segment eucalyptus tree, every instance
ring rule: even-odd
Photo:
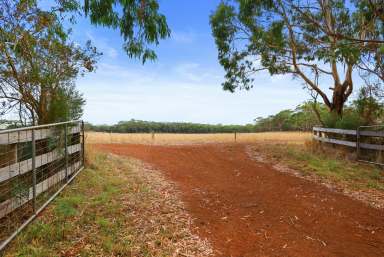
[[[352,105],[354,109],[355,109],[361,120],[363,125],[381,124],[383,122],[384,106],[377,94],[378,92],[374,86],[369,85],[364,87],[360,88],[357,99],[353,101]]]
[[[129,57],[139,58],[144,62],[147,60],[155,60],[157,57],[155,52],[150,45],[158,45],[160,40],[170,37],[170,30],[167,24],[165,16],[159,12],[159,5],[158,0],[79,0],[84,2],[81,8],[90,19],[91,24],[105,26],[119,31],[124,41],[123,47]],[[61,0],[70,2],[75,0]]]
[[[289,74],[302,81],[304,85],[321,97],[324,103],[336,117],[342,116],[344,105],[352,93],[354,87],[353,72],[364,67],[366,72],[379,74],[383,61],[382,57],[384,52],[383,42],[383,0],[365,0],[359,1],[329,0],[230,0],[221,3],[210,17],[210,21],[214,38],[218,49],[218,58],[226,73],[223,88],[230,91],[240,88],[251,89],[254,84],[255,74],[268,71],[270,75]],[[329,86],[330,94],[324,88],[319,85],[318,80],[328,77],[332,82]]]
[[[0,58],[0,99],[2,106],[1,110],[3,114],[8,111],[16,111],[21,121],[42,124],[77,117],[84,102],[81,96],[74,87],[74,83],[77,76],[94,70],[98,54],[95,48],[88,42],[83,48],[69,39],[69,31],[64,28],[60,17],[62,9],[55,9],[43,10],[39,8],[36,1],[22,1],[4,0],[0,6],[0,50],[2,54]]]
[[[357,10],[354,17],[355,18],[356,26],[361,34],[361,38],[345,38],[352,43],[359,44],[364,46],[364,54],[358,64],[359,69],[363,72],[362,76],[365,78],[372,76],[375,83],[382,83],[384,80],[384,0],[366,0],[362,1],[358,0],[354,0]]]
[[[156,59],[156,55],[151,46],[159,44],[159,40],[170,36],[170,32],[164,15],[160,14],[157,0],[59,0],[53,1],[43,8],[41,0],[5,0],[0,3],[0,50],[2,54],[0,58],[0,115],[9,112],[17,112],[21,121],[41,124],[81,117],[82,109],[85,102],[82,96],[75,88],[75,81],[78,76],[94,70],[99,54],[89,41],[83,47],[71,41],[71,30],[78,17],[83,14],[90,18],[91,23],[97,26],[105,26],[119,31],[124,41],[123,46],[129,57],[141,59],[143,62]]]
[[[158,45],[161,39],[167,39],[170,35],[170,29],[167,24],[166,17],[160,13],[158,0],[56,0],[56,6],[59,10],[73,13],[72,19],[75,20],[79,16],[84,14],[90,21],[92,25],[107,27],[119,31],[123,41],[123,48],[130,58],[136,58],[142,60],[143,64],[147,60],[154,60],[158,57],[152,47]]]
[[[110,28],[119,32],[123,40],[123,48],[130,58],[136,58],[142,60],[143,64],[147,60],[155,60],[157,57],[156,53],[152,48],[160,43],[160,40],[169,38],[171,31],[167,23],[166,18],[159,10],[159,0],[55,0],[54,9],[68,13],[72,13],[71,20],[75,20],[79,16],[84,15],[89,18],[92,25]]]

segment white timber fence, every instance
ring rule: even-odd
[[[67,184],[71,182],[82,169],[84,165],[84,123],[81,121],[69,121],[59,123],[5,130],[0,130],[0,255],[9,242],[37,216],[64,188]]]
[[[351,149],[356,152],[356,159],[360,161],[380,165],[384,165],[384,125],[379,125],[375,126],[361,126],[356,130],[340,129],[317,127],[313,127],[313,139],[317,141],[334,145],[338,145],[346,147]]]

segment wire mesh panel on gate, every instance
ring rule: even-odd
[[[0,250],[11,235],[35,214],[39,209],[43,207],[48,200],[83,166],[83,145],[84,135],[82,122],[78,121],[67,122],[47,125],[0,131]]]

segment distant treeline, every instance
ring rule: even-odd
[[[289,109],[280,111],[276,114],[265,117],[259,117],[255,119],[253,124],[241,125],[204,124],[181,122],[158,122],[137,120],[133,119],[128,121],[121,121],[113,125],[93,125],[87,122],[84,129],[99,132],[126,133],[202,133],[231,133],[235,132],[244,133],[274,131],[311,131],[313,127],[320,124],[315,111],[314,113],[314,108],[313,103],[307,102],[306,103],[299,105],[296,109],[292,110]],[[324,105],[317,104],[317,107],[321,113],[321,115],[326,111]]]
[[[94,125],[87,123],[85,129],[98,132],[126,133],[152,133],[150,132],[159,133],[223,133],[242,132],[240,133],[255,132],[255,124],[240,125],[204,124],[195,123],[179,122],[157,122],[137,120],[132,119],[128,121],[121,121],[114,125]]]
[[[306,102],[293,109],[295,110],[289,109],[283,110],[273,115],[265,117],[259,117],[255,119],[255,132],[272,131],[310,131],[315,126],[321,125],[319,118],[321,116],[326,112],[326,107],[321,104],[315,104],[311,102]]]
[[[362,88],[356,100],[345,106],[343,117],[338,117],[333,115],[324,104],[308,101],[301,104],[294,109],[287,109],[266,117],[259,117],[254,120],[254,124],[240,125],[204,124],[181,122],[155,122],[138,120],[122,121],[114,125],[98,125],[86,124],[86,129],[94,131],[104,132],[125,133],[149,133],[153,132],[158,133],[228,133],[239,132],[244,133],[253,132],[276,131],[310,131],[315,126],[320,126],[332,128],[354,129],[363,125],[384,124],[384,106],[381,95],[377,97],[378,93],[370,88]]]

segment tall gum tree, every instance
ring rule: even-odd
[[[47,8],[40,8],[41,0],[3,0],[0,4],[0,50],[2,54],[0,58],[0,116],[10,112],[16,112],[19,116],[20,121],[26,124],[32,121],[41,124],[65,120],[69,118],[77,118],[81,116],[84,100],[75,87],[75,81],[77,76],[93,70],[98,56],[96,49],[89,43],[82,47],[70,40],[70,27],[79,15],[85,14],[94,26],[104,26],[119,31],[123,39],[123,47],[129,57],[140,59],[143,63],[147,60],[156,60],[156,54],[152,47],[159,44],[160,40],[169,37],[170,33],[165,17],[159,11],[159,5],[157,0],[60,0],[50,1]]]
[[[354,87],[353,72],[362,65],[362,61],[370,55],[381,56],[383,48],[383,24],[382,15],[377,10],[383,1],[374,1],[314,0],[234,0],[222,2],[210,18],[212,30],[218,50],[218,58],[226,73],[223,88],[232,92],[239,88],[249,89],[253,87],[255,76],[259,71],[268,71],[270,75],[285,74],[290,74],[304,82],[307,87],[321,97],[328,109],[338,117],[342,116],[344,104],[352,93]],[[319,86],[318,80],[327,77],[334,83],[328,86],[332,93],[328,95],[325,90]],[[366,9],[370,2],[375,6],[370,9]]]
[[[15,111],[19,115],[19,119],[38,124],[43,124],[65,120],[69,118],[78,118],[84,103],[80,94],[75,90],[74,85],[77,76],[94,70],[98,54],[95,48],[89,42],[83,47],[79,46],[69,39],[69,32],[65,30],[60,20],[59,14],[54,10],[45,11],[39,8],[36,1],[22,1],[4,0],[0,6],[0,50],[2,54],[0,58],[0,92],[1,114],[11,111]]]

